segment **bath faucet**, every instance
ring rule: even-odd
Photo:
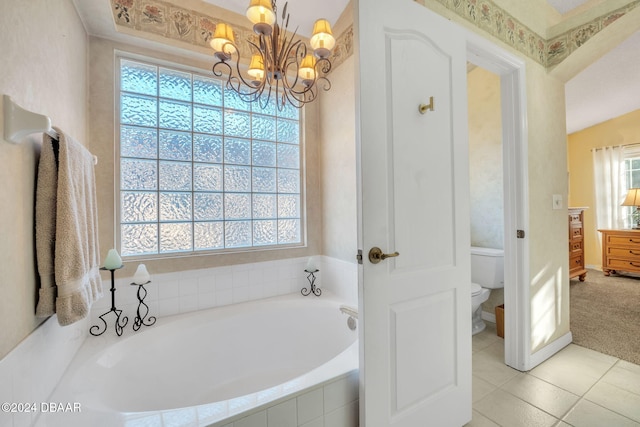
[[[358,318],[358,313],[357,308],[349,307],[351,306],[341,305],[339,310],[343,313],[347,314],[349,316],[347,320],[347,322],[349,329],[354,330],[356,329],[356,321]]]

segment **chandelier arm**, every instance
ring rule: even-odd
[[[240,70],[239,61],[236,61],[236,71],[237,75],[229,77],[227,82],[231,87],[242,99],[246,101],[250,99],[255,96],[255,95],[259,90],[259,88],[254,90],[255,86],[245,80]],[[249,89],[246,93],[241,90],[241,85],[245,86]],[[235,88],[231,83],[232,79],[237,82],[237,86]]]
[[[252,82],[248,82],[244,77],[240,69],[240,57],[239,50],[237,50],[238,54],[238,58],[236,61],[236,76],[232,76],[231,73],[226,83],[245,101],[252,102],[260,98],[264,89],[266,79],[264,78],[257,87]],[[261,56],[264,64],[265,59],[262,52],[255,43],[251,41],[246,41],[256,49]],[[240,89],[243,84],[249,91],[244,92]],[[233,85],[233,81],[237,82],[235,86]],[[226,65],[230,68],[232,67]]]
[[[291,90],[284,93],[288,102],[297,108],[301,108],[307,103],[311,102],[316,99],[317,94],[313,91],[313,86],[310,86],[301,91]]]
[[[321,59],[317,59],[316,66],[317,70],[322,72],[323,76],[324,75],[328,74],[331,70],[332,66],[331,61],[327,58],[319,58]]]
[[[299,77],[298,72],[300,64],[298,64],[298,59],[299,51],[303,50],[302,59],[306,54],[306,46],[298,40],[293,46],[290,46],[287,53],[285,62],[282,67],[284,85],[288,90],[292,90],[297,85]],[[295,70],[293,81],[294,82],[290,82],[289,78],[289,74],[288,69],[295,64]],[[295,55],[291,55],[291,50],[295,47],[296,51]]]
[[[331,88],[331,82],[326,77],[322,76],[318,78],[317,78],[316,82],[317,86],[322,88],[325,91],[329,91]],[[322,83],[322,86],[319,84]]]
[[[212,73],[217,77],[222,77],[224,73],[222,72],[224,71],[216,70],[222,66],[226,67],[228,76],[231,76],[233,71],[231,66],[224,61],[220,60],[220,61],[215,63],[212,68]]]

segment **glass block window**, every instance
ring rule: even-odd
[[[258,105],[245,102],[213,77],[120,58],[119,117],[120,159],[119,194],[120,250],[126,256],[213,251],[229,249],[302,244],[301,158],[299,109],[289,106],[280,111],[272,104],[263,109]]]

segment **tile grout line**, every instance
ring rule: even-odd
[[[586,396],[604,377],[608,373],[616,366],[621,359],[617,358],[617,360],[595,381],[593,385],[589,387],[569,409],[565,412],[560,420],[568,424],[564,419],[580,402],[585,401],[589,402],[623,417],[629,419],[629,418],[597,403],[590,400],[586,399]],[[562,388],[556,385],[555,386],[562,389]],[[569,390],[564,390],[566,391],[571,393]]]

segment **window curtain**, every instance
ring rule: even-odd
[[[624,227],[624,221],[623,210],[621,204],[625,198],[624,162],[623,148],[620,146],[594,149],[592,153],[594,168],[596,210],[595,214],[596,218],[596,224],[598,229],[612,229]]]

